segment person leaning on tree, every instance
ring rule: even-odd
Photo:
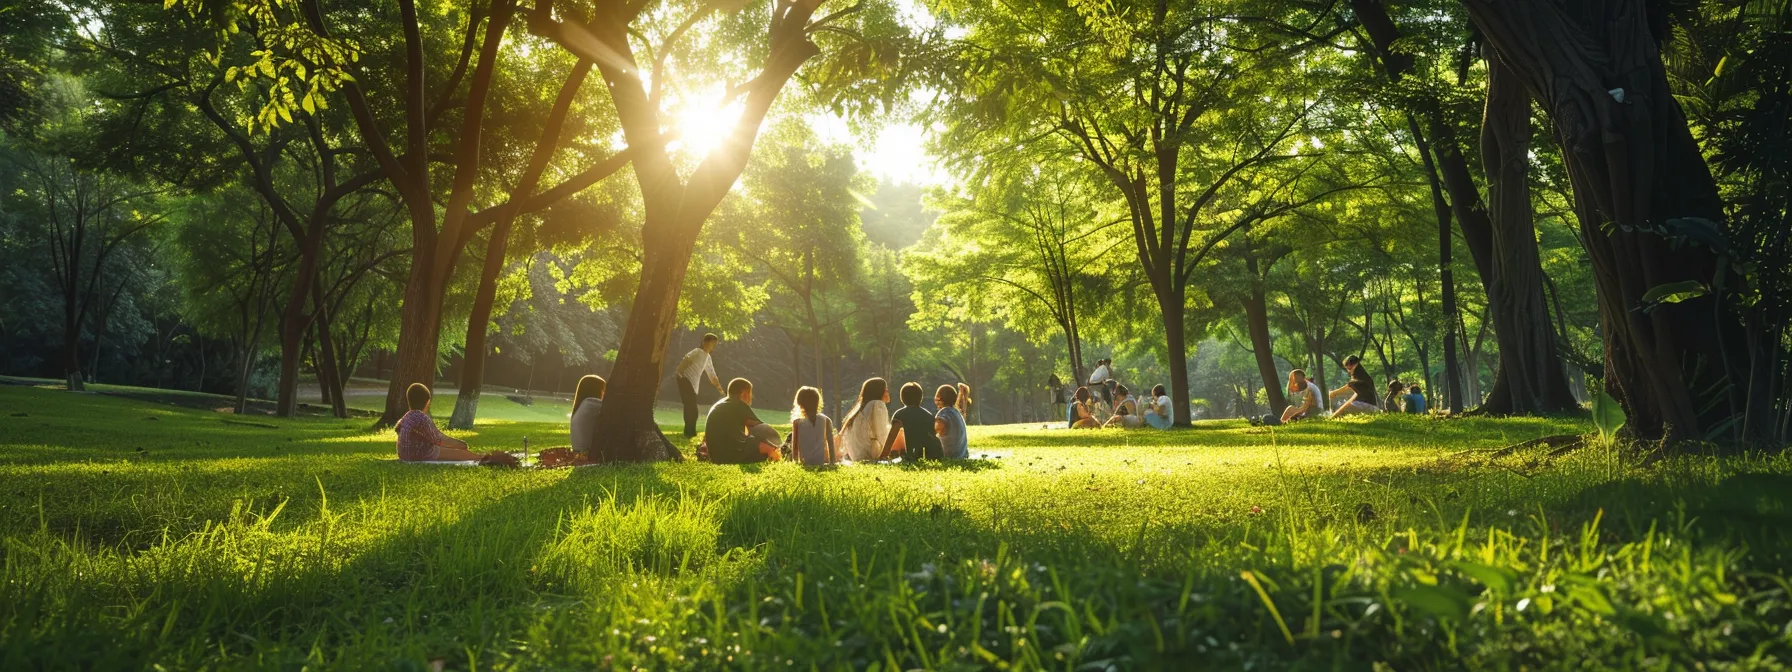
[[[687,439],[697,436],[696,423],[699,412],[697,392],[697,386],[703,376],[707,376],[710,383],[722,397],[728,396],[722,387],[713,365],[711,354],[720,338],[713,333],[706,333],[702,338],[700,346],[687,353],[680,362],[675,373],[684,415],[684,434]]]

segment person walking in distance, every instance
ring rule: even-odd
[[[1095,392],[1101,396],[1106,403],[1112,405],[1112,390],[1107,385],[1108,381],[1112,379],[1111,370],[1111,359],[1098,359],[1097,364],[1088,381],[1088,386]]]
[[[713,366],[712,353],[719,340],[718,336],[712,333],[706,333],[702,338],[700,346],[687,353],[680,362],[675,372],[684,414],[684,434],[687,439],[697,436],[696,423],[699,412],[697,392],[697,387],[702,377],[707,376],[709,382],[724,398],[728,395],[723,389]]]

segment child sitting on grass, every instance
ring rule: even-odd
[[[890,431],[882,451],[882,459],[889,459],[897,455],[893,448],[899,434],[906,444],[901,453],[910,461],[942,458],[942,448],[935,424],[935,416],[920,406],[922,399],[922,388],[917,382],[904,383],[900,391],[900,398],[905,406],[892,415]]]
[[[816,387],[805,386],[800,388],[795,397],[791,417],[792,426],[790,442],[793,454],[799,462],[807,466],[821,466],[840,462],[840,456],[834,441],[832,421],[829,417],[819,411],[821,393]]]
[[[942,385],[937,389],[934,401],[939,411],[935,417],[935,432],[942,447],[942,454],[945,459],[968,459],[968,437],[965,420],[959,405],[963,398],[959,396],[960,391],[969,389],[961,384],[957,389],[951,385]]]
[[[495,460],[497,455],[510,456],[499,451],[483,455],[470,451],[466,442],[447,436],[439,431],[433,420],[428,414],[432,397],[428,387],[420,383],[414,383],[407,388],[406,398],[409,411],[395,424],[398,458],[404,462]]]

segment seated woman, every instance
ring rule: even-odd
[[[766,461],[779,461],[783,458],[778,447],[781,442],[775,430],[758,419],[751,406],[753,391],[751,383],[743,378],[735,378],[728,384],[727,391],[728,397],[717,402],[710,410],[705,426],[705,442],[711,462],[718,464],[742,464]]]
[[[1137,428],[1142,426],[1142,419],[1138,412],[1137,400],[1131,397],[1129,389],[1124,385],[1117,385],[1115,389],[1115,398],[1113,414],[1105,424],[1104,427],[1131,428]]]
[[[1382,410],[1391,413],[1404,413],[1401,403],[1405,393],[1405,385],[1396,379],[1388,382],[1386,390],[1384,394]]]
[[[501,455],[505,458],[512,457],[500,451],[484,454],[471,452],[465,442],[445,435],[436,426],[428,411],[431,405],[432,395],[428,387],[420,383],[414,383],[406,389],[407,412],[395,425],[398,459],[407,462],[445,462],[501,459],[493,456]]]
[[[1330,417],[1335,418],[1353,414],[1368,414],[1376,412],[1379,407],[1373,383],[1365,367],[1361,366],[1359,355],[1350,355],[1344,359],[1343,364],[1350,376],[1349,381],[1343,386],[1329,393],[1328,399],[1348,397]]]
[[[1171,410],[1171,399],[1167,394],[1164,386],[1160,384],[1154,386],[1151,391],[1151,398],[1147,400],[1146,411],[1143,415],[1143,422],[1157,429],[1169,429],[1173,423],[1173,414]]]
[[[575,389],[574,407],[570,421],[570,442],[575,453],[589,455],[594,436],[597,418],[601,411],[602,401],[607,385],[604,379],[595,375],[586,375],[580,379]]]
[[[1081,428],[1086,429],[1099,428],[1100,424],[1091,392],[1087,387],[1079,387],[1074,394],[1075,403],[1071,405],[1073,420],[1071,427],[1073,429]]]
[[[1280,418],[1282,424],[1303,420],[1322,418],[1323,404],[1320,400],[1320,388],[1306,377],[1303,369],[1293,369],[1289,374],[1287,391],[1289,396],[1288,404]]]
[[[870,378],[863,382],[857,402],[841,423],[836,443],[841,457],[847,461],[864,462],[878,459],[885,437],[889,435],[890,421],[887,405],[890,399],[886,381],[881,378]]]

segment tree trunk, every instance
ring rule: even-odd
[[[653,210],[668,209],[667,193],[646,195],[650,208],[644,232],[641,278],[612,371],[610,387],[628,393],[608,398],[601,411],[596,435],[602,439],[598,447],[603,461],[652,461],[672,458],[675,453],[653,420],[653,408],[676,315],[677,300],[702,220],[689,215],[684,221],[654,221],[672,218],[672,213],[657,213]]]
[[[1244,303],[1247,326],[1259,374],[1262,378],[1268,398],[1270,414],[1279,416],[1288,405],[1274,359],[1273,344],[1268,324],[1266,294],[1263,282],[1259,279],[1253,279],[1250,296],[1245,299]],[[1249,266],[1257,265],[1252,261]]]
[[[1165,292],[1159,294],[1159,302],[1165,328],[1166,346],[1170,374],[1173,421],[1177,427],[1191,427],[1184,317],[1184,290],[1178,286],[1172,286]]]
[[[464,352],[458,385],[458,394],[448,425],[454,429],[472,429],[480,398],[487,353],[487,334],[494,305],[497,279],[502,269],[511,222],[510,218],[504,218],[496,223],[488,241],[480,279],[466,328]]]
[[[433,235],[413,236],[414,242],[420,238],[422,244],[413,244],[412,261],[401,305],[400,329],[384,412],[379,424],[392,425],[408,408],[404,392],[412,383],[419,383],[433,387],[436,380],[442,293],[436,285],[433,269],[437,264]],[[426,220],[414,221],[413,227],[434,227]]]
[[[276,417],[291,417],[296,409],[299,372],[306,334],[310,332],[314,315],[306,312],[306,303],[310,302],[318,272],[324,228],[320,219],[323,213],[314,213],[304,239],[299,241],[299,261],[297,271],[280,318],[281,361],[276,398]]]
[[[1575,207],[1594,274],[1606,357],[1607,387],[1628,412],[1627,429],[1640,439],[1673,441],[1699,438],[1737,414],[1737,370],[1728,353],[1740,351],[1741,324],[1711,295],[1659,306],[1647,307],[1641,298],[1653,288],[1677,282],[1695,282],[1707,287],[1723,280],[1717,253],[1699,239],[1721,237],[1723,213],[1713,178],[1670,90],[1644,2],[1631,0],[1602,3],[1568,0],[1560,5],[1532,0],[1463,0],[1471,18],[1506,67],[1520,79],[1553,119],[1574,192]],[[1715,404],[1694,400],[1716,389]]]
[[[1451,210],[1443,195],[1441,182],[1429,145],[1414,119],[1409,115],[1408,124],[1426,171],[1438,224],[1439,242],[1440,300],[1443,320],[1445,324],[1444,339],[1444,381],[1443,400],[1452,414],[1462,413],[1462,386],[1457,358],[1456,339],[1458,316],[1452,266],[1453,243],[1450,228]]]
[[[1491,305],[1497,295],[1505,296],[1516,310],[1543,302],[1542,289],[1535,279],[1542,275],[1528,200],[1524,202],[1522,227],[1533,235],[1523,237],[1514,231],[1498,232],[1500,213],[1490,213],[1482,201],[1455,130],[1443,116],[1443,103],[1429,93],[1421,95],[1412,107],[1423,119],[1436,162],[1434,170],[1448,196],[1450,205]],[[1496,370],[1494,389],[1482,411],[1519,414],[1567,410],[1554,406],[1568,386],[1559,361],[1551,363],[1529,357],[1511,362],[1520,368],[1508,369],[1505,358]],[[1380,0],[1352,0],[1352,7],[1366,28],[1391,79],[1398,80],[1413,67],[1412,57],[1394,49],[1394,44],[1401,36]],[[1524,122],[1524,149],[1528,151],[1529,98],[1519,95],[1520,100],[1501,99],[1499,113],[1521,115],[1524,119],[1492,118],[1496,110],[1490,83],[1488,106],[1483,125],[1482,151],[1489,151],[1487,128],[1497,125],[1511,131],[1520,130],[1513,125]],[[1493,325],[1498,342],[1530,343],[1549,338],[1547,320],[1526,319],[1514,321],[1497,319]],[[1524,186],[1528,155],[1521,151],[1507,167],[1519,173],[1514,183]],[[1490,201],[1502,198],[1494,194],[1495,162],[1485,155]],[[1531,400],[1514,400],[1505,395],[1514,390],[1540,396]],[[1516,289],[1499,287],[1509,276],[1519,285]],[[1517,206],[1516,198],[1508,193],[1507,209]],[[1505,379],[1515,376],[1526,378],[1509,386]],[[1548,403],[1536,404],[1537,399],[1548,399]],[[1509,225],[1521,225],[1514,218]]]
[[[1481,144],[1491,210],[1494,282],[1489,293],[1488,310],[1500,355],[1493,391],[1481,411],[1500,414],[1552,413],[1575,410],[1578,406],[1569,390],[1550,318],[1536,242],[1528,174],[1531,135],[1530,98],[1523,85],[1495,53],[1486,58],[1489,77]]]
[[[324,391],[325,402],[330,405],[334,418],[348,418],[346,400],[343,395],[343,386],[341,369],[332,334],[333,319],[324,305],[321,285],[314,284],[313,299],[314,303],[315,327],[317,333],[321,360],[318,364],[320,383]]]

